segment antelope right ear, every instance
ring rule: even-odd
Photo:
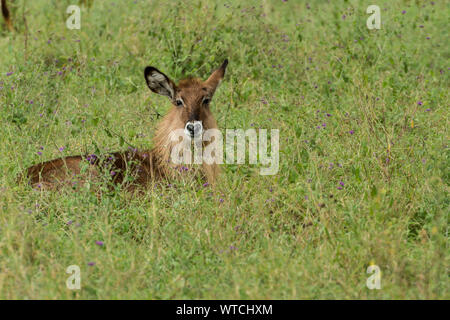
[[[211,74],[209,78],[206,81],[206,83],[212,87],[214,92],[215,90],[223,78],[225,74],[226,68],[228,64],[228,59],[225,59],[225,60],[221,66]]]
[[[176,87],[173,81],[169,79],[166,75],[153,67],[149,66],[144,69],[144,75],[148,86],[153,92],[169,97],[172,101],[174,98]]]

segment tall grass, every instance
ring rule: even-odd
[[[12,8],[16,33],[0,30],[0,299],[173,299],[296,299],[301,298],[424,299],[448,299],[448,229],[449,191],[448,130],[449,83],[448,4],[444,1],[375,1],[381,8],[381,30],[367,30],[365,1],[211,1],[94,1],[90,8],[82,7],[80,31],[65,28],[66,8],[72,1],[17,1]],[[191,76],[205,77],[226,58],[230,59],[227,74],[211,105],[221,128],[251,128],[280,129],[280,171],[274,176],[260,176],[258,165],[225,165],[216,188],[178,184],[171,188],[153,189],[140,198],[119,190],[98,198],[87,185],[80,191],[45,192],[15,182],[17,175],[30,165],[65,155],[122,150],[130,147],[151,148],[154,129],[160,116],[169,109],[169,101],[148,91],[143,76],[144,67],[151,64],[176,79]],[[66,268],[73,264],[81,267],[81,290],[68,290]],[[366,268],[373,263],[381,269],[381,290],[368,290]]]

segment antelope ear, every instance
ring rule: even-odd
[[[153,92],[169,97],[172,101],[174,98],[176,87],[173,81],[169,79],[166,75],[153,67],[149,66],[144,69],[144,75],[148,86]]]
[[[223,63],[218,69],[214,71],[206,81],[207,84],[213,88],[213,90],[215,90],[223,78],[224,77],[226,68],[228,64],[228,59],[226,59]]]

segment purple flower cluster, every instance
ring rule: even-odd
[[[86,158],[87,160],[90,164],[94,164],[97,159],[97,156],[94,154],[90,154],[92,155],[88,155]]]

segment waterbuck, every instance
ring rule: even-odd
[[[216,89],[224,76],[228,61],[226,59],[221,66],[211,74],[206,81],[196,78],[190,78],[183,80],[176,84],[167,76],[156,68],[150,66],[145,68],[144,74],[147,85],[154,92],[168,97],[173,105],[170,110],[157,127],[154,139],[154,148],[146,151],[138,151],[134,149],[102,155],[82,155],[65,157],[37,164],[27,169],[26,176],[34,188],[55,188],[66,185],[75,187],[83,184],[89,180],[107,176],[114,184],[121,183],[128,189],[144,186],[163,180],[169,181],[183,177],[188,178],[200,178],[213,184],[219,172],[219,168],[216,163],[208,164],[204,162],[200,165],[182,166],[175,164],[171,158],[172,149],[180,142],[170,138],[173,132],[182,130],[187,137],[194,138],[209,129],[217,129],[217,124],[210,110],[210,103]],[[202,142],[205,147],[209,142]]]

